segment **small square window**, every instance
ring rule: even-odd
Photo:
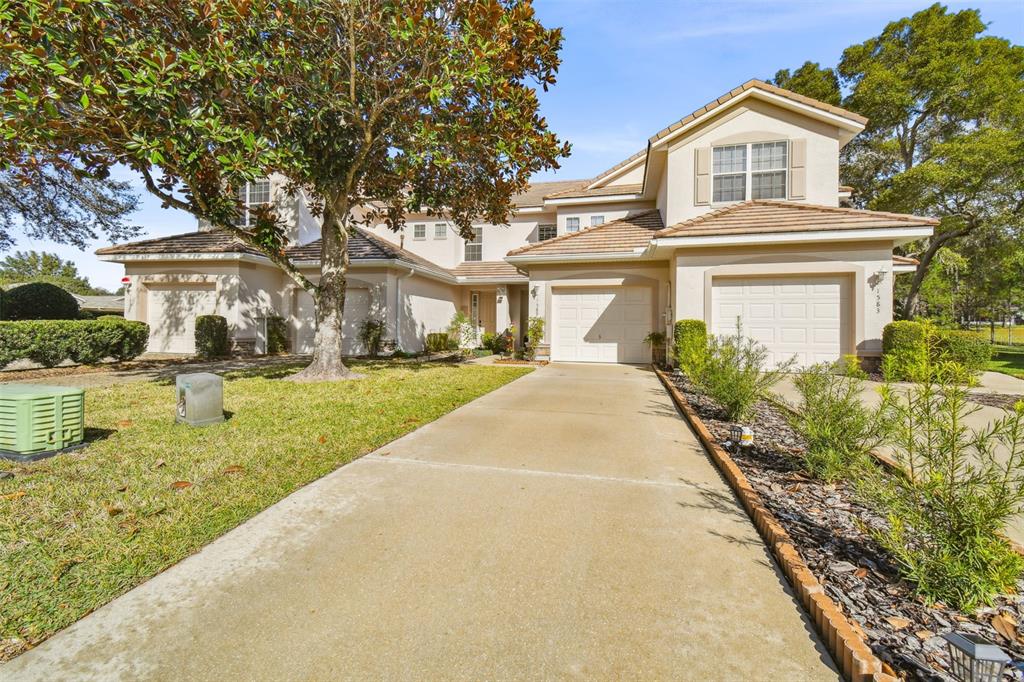
[[[580,217],[567,217],[566,220],[566,229],[565,227],[567,233],[573,233],[578,231],[580,226]]]
[[[543,224],[538,226],[538,240],[543,241],[554,238],[557,234],[557,226],[553,224]]]
[[[447,225],[444,223],[436,223],[434,226],[434,239],[442,240],[447,238]]]
[[[415,224],[413,227],[413,235],[414,239],[419,240],[425,239],[426,231],[426,224]]]
[[[604,224],[605,220],[604,215],[596,215],[591,217],[591,227],[596,227]]]

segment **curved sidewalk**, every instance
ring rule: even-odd
[[[534,679],[538,678],[726,680],[836,680],[836,672],[749,521],[680,417],[652,372],[636,367],[601,365],[550,365],[475,401],[304,488],[177,565],[1,668],[1,679]]]

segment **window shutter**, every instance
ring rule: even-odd
[[[706,205],[710,204],[711,185],[710,164],[710,148],[705,147],[696,149],[695,156],[696,161],[695,176],[695,205]]]
[[[793,139],[790,144],[790,180],[789,195],[791,199],[806,199],[806,139]]]

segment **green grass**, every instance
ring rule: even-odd
[[[519,367],[423,365],[391,365],[376,363],[357,367],[367,377],[357,381],[299,385],[279,379],[296,369],[273,368],[225,381],[225,410],[233,414],[225,423],[198,429],[175,424],[173,386],[167,383],[135,383],[87,390],[87,448],[26,465],[0,460],[0,469],[15,472],[14,478],[0,479],[0,638],[19,638],[32,645],[193,553],[206,544],[302,486],[359,457],[530,371]],[[190,486],[173,489],[175,482],[189,482]]]
[[[995,331],[995,340],[996,344],[1016,344],[1020,345],[1024,344],[1024,327],[1021,326],[1007,327],[996,326]],[[969,329],[972,333],[987,341],[991,340],[992,336],[990,328],[986,326]]]
[[[1019,378],[1024,379],[1024,348],[1019,347],[999,346],[995,346],[993,358],[990,362],[988,368],[989,370],[1006,374]]]

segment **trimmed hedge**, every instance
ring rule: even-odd
[[[132,359],[145,351],[148,342],[149,328],[147,324],[116,317],[112,319],[82,320],[31,320],[8,322],[0,322],[0,368],[17,360],[26,359],[48,367],[53,367],[67,360],[82,364],[96,364],[109,357],[122,361]]]
[[[935,359],[955,362],[963,367],[969,372],[974,373],[984,371],[992,357],[992,346],[985,340],[967,331],[955,330],[940,330],[935,334],[933,352]]]
[[[449,334],[445,332],[437,332],[433,333],[428,333],[426,339],[426,350],[429,352],[441,352],[449,350],[452,342],[457,340],[450,339]]]
[[[883,352],[883,374],[888,381],[925,381],[929,379],[930,366],[929,347],[930,327],[924,323],[906,320],[891,322],[884,327],[882,340]]]
[[[71,320],[78,319],[80,312],[78,303],[72,295],[61,287],[45,282],[32,282],[4,291],[0,312],[3,320]]]
[[[195,342],[196,354],[200,357],[206,359],[228,356],[228,332],[227,321],[223,316],[215,315],[201,315],[196,317],[195,326]]]
[[[707,329],[704,320],[690,319],[676,321],[674,328],[674,351],[676,363],[682,372],[695,381],[699,376],[705,364],[707,352]]]
[[[267,354],[287,353],[288,349],[288,337],[286,321],[280,316],[267,317]]]

